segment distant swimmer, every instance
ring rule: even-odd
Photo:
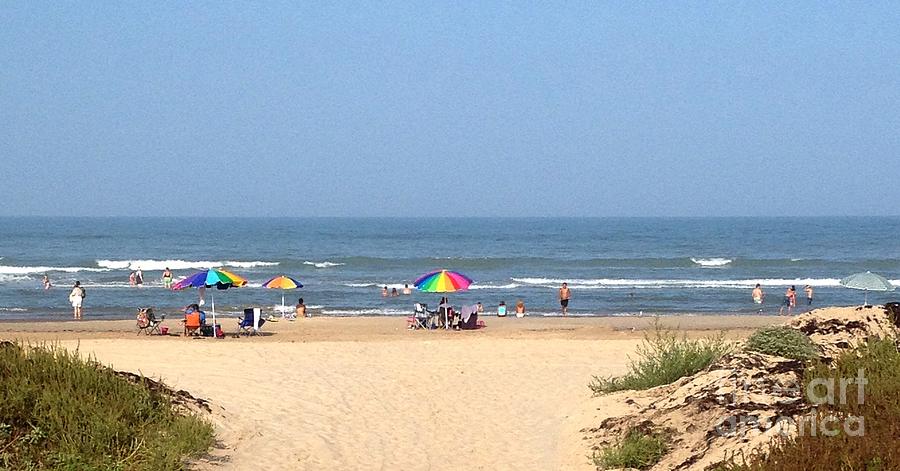
[[[386,286],[384,286],[382,290],[382,297],[388,297],[389,295],[388,287]]]
[[[129,276],[129,283],[132,287],[136,286],[136,273],[133,271],[132,271]]]
[[[562,282],[562,286],[559,290],[559,298],[563,316],[567,316],[567,312],[571,294],[566,282]]]
[[[52,286],[51,282],[48,275],[46,273],[43,277],[42,282],[44,290],[49,290]]]
[[[171,289],[173,277],[172,273],[168,267],[166,267],[162,275],[162,280],[163,284],[166,289]]]
[[[404,284],[404,287],[402,293],[404,295],[411,295],[411,289],[408,284]]]
[[[135,272],[134,271],[135,277],[135,281],[136,285],[140,287],[143,283],[143,279],[142,270],[138,266]]]
[[[813,289],[810,285],[806,285],[804,290],[806,295],[807,300],[807,304],[808,306],[812,305],[813,301],[813,296],[814,294]]]
[[[391,295],[392,297],[397,296],[399,296],[399,293],[396,287],[394,287],[393,289],[392,287]]]
[[[754,303],[759,305],[763,304],[765,296],[760,284],[758,282],[752,292],[752,298]],[[762,312],[762,308],[760,308],[758,312]]]

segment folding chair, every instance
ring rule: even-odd
[[[195,311],[185,315],[184,324],[184,334],[185,336],[198,334],[201,327],[200,315],[199,311]]]
[[[426,304],[416,303],[414,304],[414,315],[407,318],[408,326],[409,329],[427,329],[428,327],[427,323],[430,315]]]
[[[147,317],[149,324],[147,330],[147,335],[153,335],[154,333],[161,336],[160,326],[165,319],[166,315],[164,313],[158,320],[155,316],[154,310],[151,308],[147,308]]]
[[[239,320],[239,327],[238,336],[243,334],[252,335],[259,335],[259,330],[266,321],[261,318],[261,308],[246,308],[243,315]]]

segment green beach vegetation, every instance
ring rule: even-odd
[[[759,329],[749,337],[746,346],[747,350],[798,360],[810,360],[818,357],[819,352],[808,336],[798,330],[785,326],[773,326]]]
[[[683,377],[692,375],[706,368],[732,349],[732,345],[724,339],[724,335],[699,339],[690,339],[685,336],[679,336],[674,332],[664,328],[656,321],[652,333],[646,334],[642,343],[637,349],[637,358],[629,358],[628,373],[620,377],[602,377],[594,376],[589,386],[595,395],[625,390],[642,390],[671,383]]]
[[[195,415],[178,410],[170,395],[157,388],[151,388],[148,381],[130,381],[94,361],[82,359],[78,354],[61,348],[42,346],[25,346],[3,341],[0,345],[0,469],[23,470],[182,470],[186,459],[199,456],[209,450],[213,443],[213,430],[211,425]]]
[[[593,456],[594,464],[602,469],[637,469],[642,470],[651,468],[665,455],[669,447],[668,443],[669,439],[666,433],[645,431],[635,429],[630,431],[622,441],[616,445],[605,448]]]
[[[811,398],[824,398],[832,384],[833,400],[821,404],[813,415],[800,422],[800,433],[795,437],[777,439],[767,453],[752,453],[749,458],[722,464],[718,469],[732,471],[791,471],[801,469],[827,469],[883,471],[900,469],[900,449],[897,445],[897,439],[900,435],[900,356],[895,339],[878,339],[842,354],[832,366],[817,363],[807,368],[804,375],[804,391],[812,390]],[[861,371],[866,381],[861,395],[858,384],[848,385],[845,394],[841,394],[841,383],[859,377]],[[825,431],[823,424],[831,424]],[[818,429],[814,431],[813,424],[818,424]]]

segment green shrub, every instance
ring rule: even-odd
[[[629,373],[620,377],[602,377],[594,376],[589,386],[595,394],[599,394],[624,390],[641,390],[671,383],[683,377],[692,375],[702,370],[731,350],[731,344],[726,342],[722,333],[716,337],[701,339],[689,339],[683,336],[679,337],[672,331],[664,329],[657,322],[652,334],[645,335],[644,341],[637,349],[637,358],[629,358]]]
[[[646,433],[636,430],[632,430],[627,435],[624,440],[617,445],[603,449],[592,458],[596,466],[606,469],[625,468],[648,469],[660,461],[667,451],[669,438],[667,434],[659,433]]]
[[[747,350],[799,360],[810,360],[818,357],[819,352],[808,336],[798,330],[782,326],[773,326],[759,329],[750,336],[747,343]]]
[[[91,361],[84,361],[77,353],[51,347],[24,348],[7,342],[0,344],[0,469],[129,470],[177,470],[183,468],[183,460],[189,456],[198,456],[208,450],[214,440],[212,426],[195,416],[184,416],[175,412],[170,398],[161,392],[152,390],[142,383],[132,383]]]
[[[819,428],[813,435],[810,422],[805,422],[798,435],[793,438],[776,440],[768,453],[755,455],[740,468],[750,471],[790,471],[803,469],[816,470],[820,469],[881,471],[900,469],[900,449],[897,445],[897,439],[900,435],[900,355],[893,340],[877,340],[845,353],[837,359],[833,369],[820,363],[809,367],[805,374],[804,393],[809,391],[809,385],[816,380],[813,397],[823,397],[828,388],[822,382],[833,382],[834,402],[820,405],[814,416]],[[863,401],[859,401],[857,384],[847,385],[844,396],[840,392],[841,379],[856,379],[860,369],[868,382],[864,387]],[[832,436],[824,435],[821,425],[828,416],[838,417],[839,421],[828,426],[838,434]],[[862,417],[865,434],[858,434],[857,422],[846,422],[847,417]]]

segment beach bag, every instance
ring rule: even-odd
[[[221,339],[225,337],[224,331],[222,329],[220,324],[216,324],[215,327],[215,337]]]
[[[214,326],[205,325],[200,327],[201,336],[206,337],[213,337],[214,332],[213,327]]]

